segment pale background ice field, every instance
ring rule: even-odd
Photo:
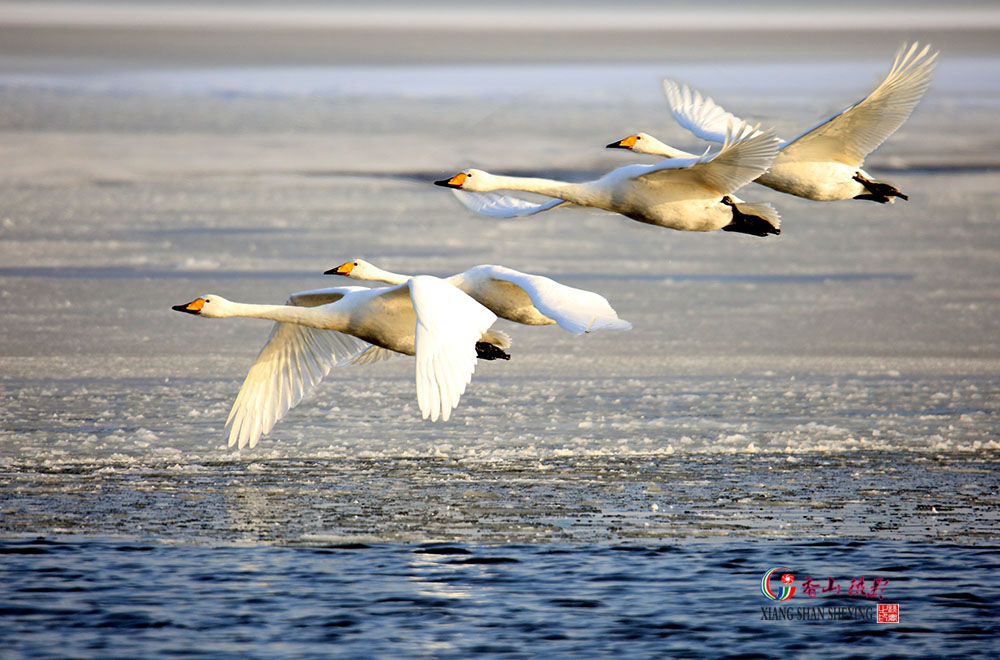
[[[872,637],[864,626],[851,639],[885,653],[989,655],[996,634],[995,579],[1000,391],[1000,163],[994,122],[1000,103],[997,13],[991,4],[888,3],[877,10],[914,7],[909,24],[860,28],[836,12],[825,30],[794,31],[801,13],[772,2],[768,25],[698,28],[743,5],[709,3],[668,27],[669,6],[644,28],[620,28],[649,5],[634,2],[610,20],[599,3],[547,3],[509,10],[575,18],[570,28],[524,37],[513,23],[470,32],[465,17],[430,35],[387,26],[359,35],[346,28],[370,20],[314,4],[289,29],[215,26],[206,38],[117,4],[61,4],[0,3],[0,527],[7,568],[0,604],[12,632],[0,646],[11,657],[38,657],[71,643],[81,657],[119,657],[183,647],[196,625],[142,595],[151,583],[213,622],[225,621],[235,600],[243,610],[233,629],[212,622],[208,645],[219,656],[421,656],[625,654],[634,657],[725,649],[779,632],[746,617],[699,628],[689,613],[763,605],[741,591],[775,560],[847,571],[885,569],[923,628]],[[520,221],[498,222],[471,215],[433,181],[468,167],[582,180],[638,158],[602,146],[641,129],[687,150],[705,148],[670,119],[657,85],[667,75],[698,86],[733,111],[793,135],[866,93],[884,74],[899,43],[917,37],[943,49],[932,88],[909,122],[869,159],[866,169],[907,191],[910,202],[817,204],[749,185],[740,197],[772,202],[783,216],[780,238],[671,232],[591,210],[559,210]],[[359,255],[392,270],[447,275],[480,263],[499,263],[602,293],[635,329],[574,337],[556,328],[497,325],[513,336],[512,361],[481,363],[450,423],[422,422],[416,405],[412,358],[336,370],[252,450],[227,450],[223,423],[242,378],[270,330],[266,321],[197,319],[169,309],[206,292],[254,302],[282,302],[289,292],[347,283],[321,272]],[[109,587],[100,614],[28,611],[54,568],[92,566],[96,577],[65,576],[53,591],[66,601]],[[337,643],[287,639],[302,605],[290,593],[306,594],[316,632],[326,609],[343,617]],[[846,638],[842,628],[780,629],[803,656]],[[191,603],[204,572],[221,576],[215,596]],[[270,575],[280,587],[236,586],[244,569]],[[148,22],[142,39],[113,24],[115,15]],[[569,641],[541,641],[532,612]],[[391,612],[366,592],[406,602]],[[631,610],[591,583],[614,585]],[[597,19],[614,21],[618,36],[593,27]],[[562,597],[586,603],[570,617]],[[328,594],[311,583],[334,577]],[[388,22],[410,20],[397,6]],[[73,20],[100,24],[82,32]]]

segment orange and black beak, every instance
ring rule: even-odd
[[[450,179],[435,181],[434,184],[440,186],[461,189],[468,175],[464,172],[452,176]]]
[[[172,306],[172,310],[176,311],[199,315],[206,301],[204,298],[198,298],[185,305],[178,305]]]
[[[349,276],[355,266],[355,262],[347,262],[332,269],[328,270],[323,273],[326,275],[336,275]]]
[[[616,142],[611,143],[605,146],[608,148],[619,148],[632,150],[638,138],[634,135],[632,135]]]

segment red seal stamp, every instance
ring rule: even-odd
[[[877,603],[877,623],[899,623],[899,605],[897,604]]]

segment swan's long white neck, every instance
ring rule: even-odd
[[[699,158],[697,154],[690,153],[670,146],[651,136],[645,136],[641,142],[636,143],[632,151],[645,154],[661,156],[669,158]]]
[[[412,278],[409,276],[395,273],[382,269],[368,263],[356,279],[360,279],[366,281],[379,281],[394,285],[399,285],[407,282]]]
[[[577,204],[586,205],[592,200],[592,191],[587,185],[560,181],[542,178],[490,175],[488,182],[489,190],[499,190],[504,189],[531,192],[565,200]]]
[[[347,326],[347,316],[341,313],[332,305],[326,305],[318,307],[307,307],[242,303],[228,301],[219,309],[215,310],[211,317],[233,317],[256,318],[280,322],[291,323],[321,329],[340,329]]]

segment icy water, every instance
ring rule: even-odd
[[[259,42],[214,24],[213,40],[176,24],[135,38],[112,23],[82,31],[10,2],[0,13],[0,604],[0,658],[215,657],[997,657],[1000,513],[1000,162],[992,129],[1000,103],[995,11],[985,4],[936,30],[935,8],[920,9],[915,33],[816,32],[804,43],[776,32],[632,34],[594,32],[595,4],[550,43],[501,25],[470,36],[461,24],[422,39],[389,26],[388,35],[342,28],[335,40],[305,27],[262,29]],[[884,73],[899,42],[919,36],[944,50],[932,89],[909,121],[865,166],[910,194],[910,202],[815,204],[749,185],[739,196],[773,203],[783,215],[781,237],[681,234],[578,208],[499,223],[471,216],[431,181],[468,167],[584,180],[636,158],[602,146],[641,129],[689,151],[704,149],[666,113],[657,85],[664,74],[695,84],[732,109],[794,135],[866,92]],[[396,271],[447,275],[480,263],[499,263],[602,293],[635,329],[576,337],[552,327],[497,326],[514,337],[511,362],[482,363],[449,424],[421,422],[415,399],[412,358],[337,370],[250,451],[228,450],[222,425],[240,383],[270,328],[252,320],[210,321],[177,314],[170,307],[209,292],[248,302],[282,302],[290,292],[346,283],[320,273],[355,256]],[[796,595],[779,603],[761,593],[761,577],[772,567],[795,575]],[[876,603],[899,604],[899,624],[872,622]],[[712,57],[699,52],[700,38],[716,39]],[[451,47],[471,47],[468,61],[456,61]],[[807,579],[840,592],[807,592]]]

